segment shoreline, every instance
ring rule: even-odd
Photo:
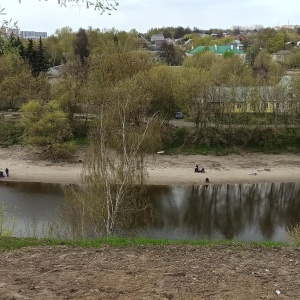
[[[146,181],[146,185],[206,185],[205,179],[209,178],[209,184],[244,184],[300,182],[300,154],[296,153],[271,154],[253,153],[242,153],[240,154],[232,154],[225,156],[201,155],[170,155],[154,154],[146,158],[146,165],[149,177]],[[84,160],[84,150],[82,149],[77,153],[71,161],[66,162],[60,161],[56,163],[38,158],[38,154],[32,148],[23,148],[17,145],[7,148],[0,148],[0,170],[4,171],[7,166],[10,172],[10,177],[5,177],[0,179],[1,182],[31,182],[69,184],[80,184],[81,180],[82,164],[79,160]],[[205,173],[195,173],[194,168],[196,164],[205,168]]]

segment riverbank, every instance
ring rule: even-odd
[[[253,153],[244,153],[238,154],[232,154],[225,156],[201,155],[176,155],[170,156],[162,154],[157,154],[147,157],[146,163],[149,175],[147,183],[155,185],[199,185],[206,184],[205,179],[209,178],[209,184],[263,183],[276,182],[300,182],[300,153],[271,154]],[[63,161],[55,162],[40,159],[39,154],[32,149],[16,145],[8,148],[0,148],[0,170],[4,171],[6,167],[10,169],[10,177],[1,178],[0,181],[35,182],[60,183],[65,184],[72,183],[79,184],[84,160],[84,149],[79,149],[78,153],[68,162]],[[194,173],[194,168],[196,164],[205,168],[206,173]]]

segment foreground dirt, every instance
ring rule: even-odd
[[[267,249],[255,247],[245,249],[221,246],[211,248],[195,246],[155,246],[112,248],[105,246],[97,249],[75,248],[63,246],[55,247],[45,247],[28,248],[0,253],[0,299],[141,299],[240,299],[300,299],[300,248],[285,248]]]

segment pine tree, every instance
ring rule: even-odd
[[[82,65],[85,63],[89,55],[88,44],[88,37],[85,30],[81,28],[78,31],[77,35],[76,33],[76,38],[74,46],[74,51],[77,56],[79,56],[80,61]]]
[[[19,51],[19,55],[24,59],[26,59],[26,51],[24,46],[22,42],[19,37],[18,35],[17,39],[17,43]]]
[[[33,77],[34,76],[38,76],[38,74],[36,74],[36,66],[35,68],[36,58],[37,54],[36,51],[33,46],[33,41],[32,39],[28,39],[28,45],[26,51],[26,59],[31,67]]]
[[[40,37],[38,48],[37,50],[35,49],[34,48],[32,39],[29,39],[28,48],[27,46],[26,52],[26,56],[27,60],[31,67],[33,77],[37,77],[41,72],[46,72],[48,69],[48,63],[45,57],[45,51],[43,47],[42,40]]]
[[[39,42],[38,49],[36,53],[36,71],[39,75],[41,72],[45,72],[48,70],[49,66],[49,65],[45,57],[45,51],[43,46],[41,37],[40,36]]]

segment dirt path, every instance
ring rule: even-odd
[[[37,299],[41,300],[66,299],[180,299],[218,299],[222,300],[265,299],[300,299],[300,248],[289,248],[268,250],[263,248],[253,247],[246,250],[235,247],[228,247],[220,246],[211,248],[196,246],[154,246],[113,248],[105,246],[97,249],[75,248],[63,246],[51,247],[43,247],[28,248],[7,252],[0,252],[0,299]]]

